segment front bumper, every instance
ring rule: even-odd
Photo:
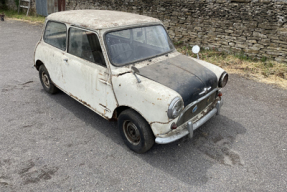
[[[223,104],[222,98],[221,100],[217,101],[214,108],[209,111],[208,113],[203,116],[197,121],[194,122],[193,119],[191,119],[179,127],[174,131],[166,134],[159,137],[156,137],[155,142],[159,144],[165,144],[173,142],[187,135],[189,135],[190,138],[193,137],[193,131],[200,127],[202,125],[215,115],[220,113],[220,110]]]

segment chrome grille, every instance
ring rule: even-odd
[[[179,126],[187,121],[191,119],[197,115],[203,110],[210,104],[215,101],[217,95],[217,91],[216,91],[210,95],[197,103],[192,106],[187,110],[182,115],[178,121],[177,124]],[[198,106],[197,107],[196,111],[193,111],[196,106]]]

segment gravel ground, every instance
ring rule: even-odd
[[[32,67],[34,46],[39,39],[42,31],[41,26],[13,20],[7,20],[0,23],[0,133],[0,192],[19,191],[24,192],[41,191],[179,191],[287,191],[287,91],[240,77],[236,75],[231,75],[229,83],[223,92],[225,102],[220,116],[216,116],[196,131],[192,140],[185,139],[166,145],[156,145],[146,154],[135,154],[126,147],[121,139],[115,122],[107,121],[65,94],[61,92],[55,95],[50,95],[44,92],[39,80],[37,71]]]

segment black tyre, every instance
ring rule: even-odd
[[[143,153],[147,151],[154,145],[155,139],[154,135],[151,129],[149,124],[146,122],[144,118],[135,111],[131,109],[130,109],[123,111],[120,115],[118,119],[118,127],[121,135],[125,143],[129,148],[137,153]]]
[[[41,65],[39,69],[39,77],[42,85],[45,91],[46,91],[51,94],[53,94],[57,92],[58,91],[57,87],[53,84],[51,80],[48,72],[45,66],[43,65]]]

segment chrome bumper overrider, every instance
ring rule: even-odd
[[[193,131],[200,127],[202,125],[206,122],[212,117],[217,114],[217,116],[220,112],[221,106],[223,105],[223,101],[222,100],[218,101],[217,102],[215,108],[214,108],[208,113],[199,120],[193,124],[191,120],[186,123],[186,128],[182,129],[180,132],[176,132],[173,134],[166,137],[156,137],[155,142],[159,144],[165,144],[173,142],[187,135],[191,138],[193,137]]]

